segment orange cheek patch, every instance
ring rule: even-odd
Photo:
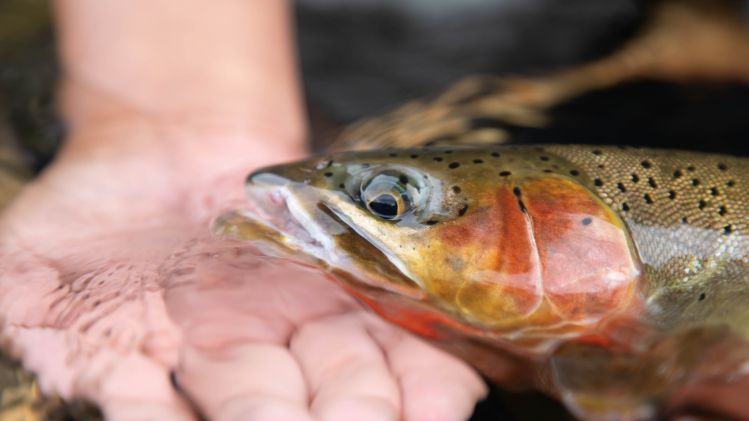
[[[418,273],[433,301],[416,304],[412,301],[400,302],[391,296],[385,299],[354,293],[386,319],[427,337],[439,337],[446,329],[466,332],[489,329],[504,332],[526,327],[529,343],[537,336],[577,333],[592,343],[605,343],[606,337],[600,322],[624,311],[637,311],[634,298],[640,274],[639,267],[627,233],[618,217],[590,191],[572,180],[554,177],[524,179],[514,183],[489,186],[474,195],[470,210],[464,216],[433,226],[422,240],[426,245],[411,266]]]
[[[628,235],[618,217],[589,191],[582,186],[569,180],[554,178],[544,178],[525,182],[522,187],[523,196],[533,223],[533,229],[543,270],[542,275],[546,296],[563,318],[577,320],[589,318],[599,318],[626,305],[633,294],[639,274],[639,268],[628,241]]]
[[[524,179],[517,183],[496,186],[477,199],[472,210],[463,217],[434,228],[433,247],[432,261],[431,275],[424,280],[431,285],[429,289],[474,321],[501,329],[521,327],[585,330],[607,317],[631,305],[640,275],[639,266],[622,223],[614,213],[590,191],[575,181],[554,177]],[[460,270],[452,272],[434,263],[456,257],[463,263]],[[563,322],[574,322],[566,328],[559,327]]]
[[[539,266],[531,232],[530,220],[521,208],[510,186],[504,186],[484,197],[476,206],[477,210],[446,225],[440,231],[439,238],[445,249],[454,254],[471,254],[465,258],[471,260],[470,270],[465,272],[456,300],[461,307],[469,310],[473,318],[487,321],[508,320],[508,315],[523,317],[537,308],[542,297]]]

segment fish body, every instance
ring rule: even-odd
[[[749,160],[731,156],[633,148],[546,145],[420,148],[338,153],[260,170],[248,176],[247,191],[253,200],[251,209],[222,218],[218,231],[252,241],[268,250],[315,264],[381,316],[447,348],[501,384],[534,386],[561,398],[576,415],[590,419],[616,417],[637,419],[653,417],[661,399],[680,384],[719,373],[735,373],[749,361],[748,348],[742,344],[749,335],[749,194]]]

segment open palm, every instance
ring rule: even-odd
[[[57,4],[61,56],[65,70],[61,102],[69,130],[66,146],[53,163],[0,217],[0,332],[27,367],[37,372],[44,391],[94,400],[110,419],[194,419],[200,412],[212,419],[296,420],[465,419],[485,391],[482,381],[467,365],[376,319],[317,273],[281,261],[262,257],[243,244],[210,236],[210,220],[227,207],[242,206],[242,178],[255,167],[301,156],[304,126],[290,44],[288,12],[283,2],[179,2],[140,0],[126,2],[92,0]]]
[[[465,419],[485,390],[477,376],[459,361],[372,317],[325,279],[310,270],[259,256],[244,244],[210,237],[207,215],[221,207],[215,197],[236,198],[237,193],[221,192],[230,185],[240,191],[241,177],[228,177],[232,182],[216,181],[208,195],[186,190],[189,183],[175,181],[162,167],[141,159],[131,160],[120,156],[110,162],[61,161],[25,192],[3,219],[0,295],[4,331],[29,367],[39,373],[43,388],[67,396],[84,396],[98,402],[112,419],[165,418],[190,419],[193,415],[184,398],[188,397],[212,419],[399,419]],[[172,187],[160,193],[160,186]]]

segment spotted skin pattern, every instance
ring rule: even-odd
[[[626,223],[646,272],[645,292],[654,321],[664,329],[691,323],[728,322],[745,335],[749,335],[749,311],[745,304],[749,297],[749,160],[744,158],[666,150],[582,146],[576,147],[546,146],[547,151],[565,159],[579,168],[581,180],[617,212]]]
[[[735,372],[749,357],[749,310],[745,304],[749,298],[749,160],[732,156],[640,148],[569,145],[457,145],[341,152],[259,170],[248,178],[248,192],[260,206],[270,197],[265,214],[285,214],[317,226],[318,240],[328,234],[335,250],[346,258],[329,260],[325,253],[316,255],[316,262],[351,293],[384,318],[425,337],[469,361],[490,378],[508,385],[504,372],[496,373],[501,360],[526,361],[529,368],[511,380],[513,385],[527,382],[561,399],[577,416],[594,419],[598,417],[651,418],[660,401],[681,384],[718,373]],[[358,192],[366,175],[388,172],[400,173],[399,182],[408,184],[420,179],[428,200],[415,203],[416,209],[397,220],[385,220],[370,212]],[[231,223],[243,239],[288,242],[300,228],[285,219],[260,236],[256,223],[243,217]],[[288,200],[293,202],[294,215],[287,213]]]
[[[622,219],[644,270],[642,291],[649,313],[648,317],[658,328],[667,329],[709,322],[734,324],[737,330],[749,336],[749,312],[743,304],[749,297],[749,185],[749,160],[731,156],[629,147],[605,147],[581,145],[544,145],[540,146],[500,146],[436,148],[355,153],[360,160],[372,154],[374,163],[380,160],[416,165],[426,170],[463,173],[462,178],[491,176],[506,181],[529,176],[557,175],[572,179],[589,189]],[[458,183],[451,186],[454,201],[465,200],[464,204],[455,206],[462,217],[468,210],[466,198],[459,199],[465,189]],[[514,191],[520,208],[525,208],[518,187]],[[425,224],[432,225],[439,221],[429,220]]]

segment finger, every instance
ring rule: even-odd
[[[307,391],[305,381],[296,362],[284,347],[270,344],[241,344],[226,348],[220,351],[204,351],[190,347],[184,350],[176,375],[178,385],[199,407],[209,419],[220,421],[238,420],[289,421],[311,421],[307,408]]]
[[[149,358],[139,354],[132,354],[118,358],[112,355],[106,355],[108,351],[100,351],[100,359],[108,358],[111,369],[102,371],[98,390],[85,393],[89,395],[94,394],[108,420],[127,421],[153,420],[186,421],[195,419],[193,411],[175,391],[170,381],[167,368]],[[93,360],[90,364],[94,365],[99,361]],[[96,387],[93,382],[88,388]]]
[[[188,421],[196,419],[185,406],[180,407],[161,402],[121,400],[117,399],[106,403],[102,408],[107,420],[114,421],[147,421],[151,420],[170,421]]]
[[[398,386],[390,372],[389,368],[382,352],[367,332],[365,325],[362,321],[360,311],[343,315],[327,317],[303,325],[292,338],[290,346],[291,352],[296,356],[307,379],[314,398],[311,404],[311,410],[317,419],[325,421],[364,420],[395,420],[400,418],[400,400]]]
[[[137,352],[123,353],[113,349],[101,349],[93,355],[87,355],[79,349],[86,340],[59,330],[40,328],[23,328],[8,330],[14,339],[15,348],[22,352],[25,366],[38,373],[41,388],[46,392],[57,393],[65,398],[80,397],[90,399],[100,406],[107,419],[129,421],[161,419],[165,420],[186,421],[195,419],[192,412],[174,390],[169,380],[167,370],[164,366]],[[56,350],[51,354],[50,349]]]
[[[3,305],[3,335],[7,336],[15,351],[23,357],[24,365],[37,373],[40,386],[44,392],[58,394],[64,398],[84,398],[98,404],[109,419],[120,420],[162,419],[169,420],[190,420],[194,418],[191,410],[174,390],[169,380],[167,365],[169,341],[175,339],[154,295],[144,294],[147,298],[119,303],[118,307],[102,314],[99,310],[105,305],[80,311],[73,311],[80,302],[65,306],[73,317],[62,317],[54,304],[58,300],[71,298],[65,289],[58,288],[60,281],[59,273],[39,261],[15,259],[12,266],[4,268],[9,271],[0,275],[0,301]],[[147,337],[157,335],[164,340],[149,344]],[[159,361],[151,355],[146,355],[150,350],[155,351],[165,360]]]
[[[477,402],[487,395],[487,387],[478,374],[465,363],[409,334],[388,325],[373,316],[368,319],[371,333],[386,353],[391,369],[398,378],[402,389],[403,415],[404,420],[464,420],[470,417]]]

